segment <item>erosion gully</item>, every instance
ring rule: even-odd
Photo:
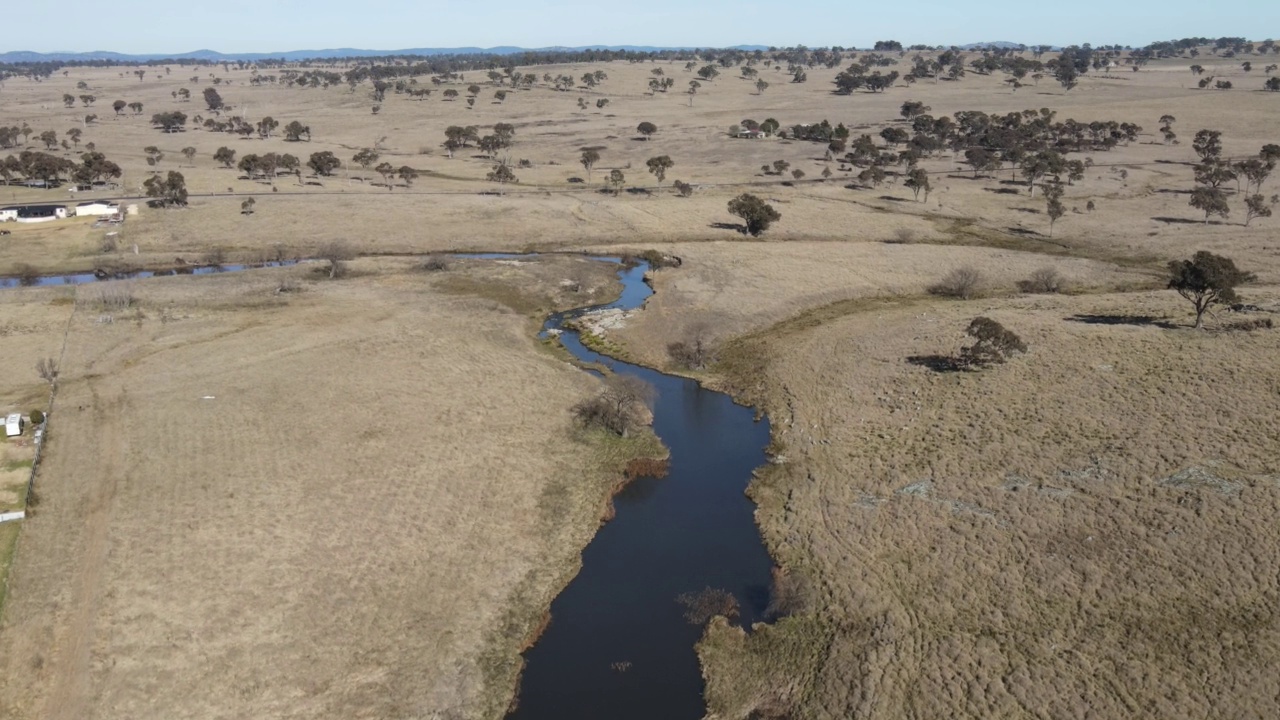
[[[728,395],[704,389],[698,383],[606,357],[583,346],[577,331],[564,327],[571,320],[602,309],[638,309],[654,292],[644,280],[648,264],[629,265],[614,257],[591,258],[616,265],[623,289],[618,301],[554,314],[543,323],[542,336],[558,330],[560,343],[579,361],[606,366],[614,372],[638,377],[656,388],[653,429],[671,453],[666,478],[640,477],[628,484],[614,499],[616,514],[583,550],[581,571],[551,604],[549,626],[526,654],[518,699],[507,720],[654,720],[695,720],[704,716],[703,680],[694,648],[704,628],[688,621],[678,596],[709,588],[728,591],[737,598],[743,627],[763,619],[768,600],[772,563],[754,524],[754,506],[744,493],[755,469],[765,464],[769,430],[768,420],[757,420],[753,409],[735,404]],[[75,274],[43,276],[23,283],[37,286],[85,284],[104,280],[185,274],[198,275],[241,271],[265,265],[225,265],[113,275]],[[453,257],[487,260],[522,259],[531,255],[472,253]],[[0,277],[0,288],[18,286],[18,279]]]

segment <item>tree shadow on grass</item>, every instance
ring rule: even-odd
[[[1181,224],[1200,225],[1207,224],[1202,220],[1162,216],[1156,216],[1151,218],[1152,220],[1169,224]],[[1208,225],[1217,225],[1221,223],[1216,221],[1209,221]]]
[[[1108,325],[1153,326],[1165,329],[1173,329],[1178,326],[1167,320],[1148,315],[1137,315],[1117,313],[1115,314],[1079,314],[1067,317],[1067,321],[1087,324]]]
[[[747,229],[745,225],[737,223],[713,222],[709,226],[714,229],[719,229],[732,230],[744,235],[747,233]]]
[[[917,355],[909,356],[906,360],[909,364],[927,368],[935,372],[942,373],[959,372],[964,369],[961,365],[954,357],[938,354],[929,354],[927,355]]]
[[[878,199],[886,201],[893,202],[903,203],[912,202],[912,200],[904,198],[900,198],[886,195],[878,196]]]
[[[1021,195],[1020,191],[1012,188],[991,188],[983,188],[984,191],[1003,195]]]

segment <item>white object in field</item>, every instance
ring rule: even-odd
[[[201,399],[206,400],[211,400],[216,399],[216,397],[211,395],[206,395],[201,398]]]
[[[5,426],[6,437],[16,437],[22,434],[24,425],[24,421],[20,413],[12,413],[6,417]]]
[[[138,215],[138,206],[135,204],[131,204],[127,206],[126,211],[128,215]]]
[[[135,243],[133,246],[133,251],[135,255],[139,255],[139,249],[137,244]]]
[[[14,511],[16,512],[0,513],[0,523],[23,519],[25,516],[25,511]]]
[[[86,216],[108,216],[117,213],[119,209],[118,205],[105,201],[100,200],[81,203],[75,206],[74,212],[77,217]]]

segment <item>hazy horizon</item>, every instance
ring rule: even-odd
[[[871,47],[877,40],[898,40],[904,44],[953,45],[1004,41],[1028,44],[1146,45],[1151,42],[1190,36],[1247,36],[1249,28],[1280,27],[1280,5],[1254,0],[1219,6],[1193,21],[1191,3],[1141,0],[1122,5],[1091,0],[1076,4],[1068,15],[1009,0],[995,0],[975,7],[934,0],[919,0],[905,17],[897,6],[868,8],[827,0],[817,0],[781,8],[755,1],[712,0],[694,5],[674,0],[656,0],[643,10],[607,13],[580,0],[556,0],[534,6],[512,0],[493,0],[479,19],[464,6],[427,6],[402,0],[390,0],[371,12],[352,13],[347,5],[327,0],[306,3],[288,0],[265,4],[237,0],[205,6],[159,7],[140,0],[120,0],[107,12],[87,0],[66,0],[53,31],[22,37],[20,44],[0,50],[51,53],[114,52],[126,54],[178,54],[207,49],[225,53],[267,53],[348,48],[382,51],[413,48],[518,46],[527,48],[614,45],[673,47],[725,47],[738,45]]]

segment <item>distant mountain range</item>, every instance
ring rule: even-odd
[[[143,62],[158,60],[194,60],[218,62],[251,61],[278,59],[289,61],[351,57],[424,56],[452,54],[487,54],[506,55],[529,52],[604,50],[642,52],[695,49],[691,47],[667,47],[623,45],[615,46],[594,45],[596,46],[527,48],[506,46],[488,48],[470,47],[444,48],[418,48],[395,50],[374,50],[347,48],[316,50],[301,50],[267,53],[223,53],[207,49],[175,54],[127,54],[104,51],[82,52],[57,52],[43,53],[28,51],[13,51],[0,53],[0,63],[21,63],[59,61],[116,61],[124,63]],[[755,45],[739,45],[732,48],[746,51],[767,50],[769,46]]]

